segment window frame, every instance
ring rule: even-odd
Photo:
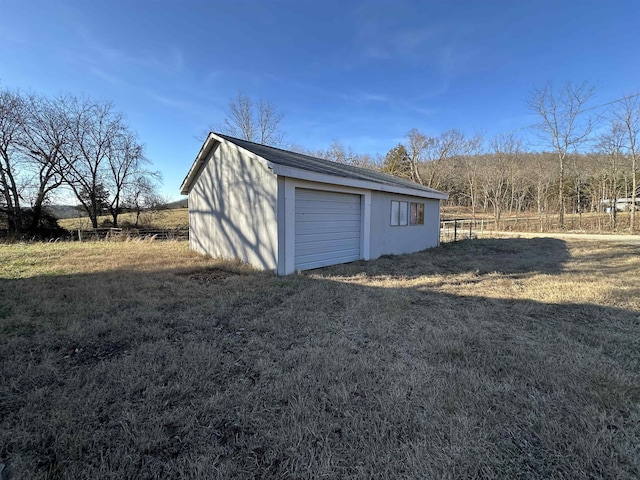
[[[397,200],[391,200],[391,206],[390,211],[391,215],[390,222],[390,226],[424,226],[425,222],[424,216],[425,206],[425,202],[413,202]]]
[[[410,202],[409,207],[409,226],[417,226],[424,225],[424,209],[425,205],[424,202]]]
[[[409,202],[392,200],[391,203],[391,211],[390,226],[409,226]]]

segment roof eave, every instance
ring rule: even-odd
[[[223,143],[227,145],[232,144],[236,149],[241,150],[262,164],[263,166],[271,168],[271,162],[260,156],[211,132],[203,144],[187,175],[181,184],[180,191],[181,195],[188,195],[206,164],[212,153]]]
[[[203,144],[190,169],[182,183],[180,189],[180,193],[183,195],[188,195],[192,187],[206,163],[207,160],[210,154],[220,142],[211,132]]]
[[[436,191],[428,191],[406,187],[397,186],[373,181],[356,179],[334,175],[319,173],[308,170],[285,166],[267,160],[270,167],[276,175],[321,183],[334,184],[351,187],[361,188],[390,193],[394,193],[432,199],[445,200],[449,199],[447,193]]]

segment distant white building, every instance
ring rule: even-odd
[[[631,211],[632,205],[632,198],[621,198],[617,199],[602,199],[600,203],[604,206],[606,211],[609,212],[611,211],[615,203],[615,210],[619,212],[626,212]],[[635,201],[636,205],[636,211],[640,211],[640,197],[636,197]]]

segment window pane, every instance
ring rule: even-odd
[[[395,226],[399,225],[400,212],[400,203],[396,201],[392,201],[391,204],[391,226]]]
[[[417,224],[420,225],[424,225],[424,203],[421,203],[417,204]]]
[[[411,202],[413,203],[410,203],[410,217],[409,221],[410,225],[416,225],[418,220],[418,205],[419,204]]]
[[[404,226],[408,225],[408,203],[406,202],[399,202],[400,207],[399,210],[400,215],[399,220],[399,225]]]

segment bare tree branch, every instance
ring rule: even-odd
[[[221,132],[237,138],[270,146],[282,146],[284,139],[284,135],[280,128],[280,124],[285,114],[278,110],[276,106],[267,100],[260,99],[256,102],[240,91],[235,98],[230,99],[223,124],[221,128]]]
[[[589,139],[594,125],[593,118],[583,116],[589,102],[594,96],[594,87],[585,82],[579,85],[567,83],[559,92],[555,92],[552,82],[548,82],[541,88],[534,87],[526,102],[529,110],[540,117],[540,121],[533,126],[540,134],[542,139],[551,147],[556,154],[559,162],[559,212],[561,229],[564,225],[565,201],[565,163],[567,155],[570,151],[577,151]]]

